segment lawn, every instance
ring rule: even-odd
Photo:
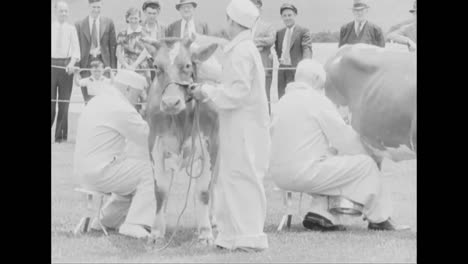
[[[83,203],[84,197],[72,190],[79,185],[72,174],[73,153],[78,113],[70,113],[69,120],[70,130],[69,143],[52,145],[51,161],[52,167],[51,177],[52,189],[52,220],[51,225],[52,247],[52,259],[53,263],[74,262],[126,262],[204,262],[348,262],[416,262],[416,161],[396,163],[386,160],[383,167],[383,180],[391,190],[394,206],[394,219],[401,223],[410,225],[413,230],[405,232],[371,232],[366,230],[367,224],[360,218],[348,218],[349,231],[338,233],[323,233],[308,231],[303,228],[301,222],[310,200],[307,196],[302,203],[303,212],[295,218],[290,231],[277,232],[276,228],[283,214],[283,205],[280,193],[273,190],[274,184],[268,179],[264,180],[268,204],[265,232],[268,236],[270,248],[264,252],[251,254],[220,252],[211,248],[200,248],[194,244],[195,225],[193,203],[190,204],[181,221],[181,229],[175,237],[175,241],[167,250],[160,252],[146,251],[142,242],[113,233],[108,238],[97,232],[75,237],[70,233],[86,210]],[[169,200],[168,213],[168,237],[172,233],[177,216],[183,205],[188,178],[178,174]],[[295,198],[296,206],[298,200],[296,194]]]

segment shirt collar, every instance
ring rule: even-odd
[[[88,16],[89,20],[89,25],[90,23],[91,27],[94,19],[90,16]],[[96,19],[96,23],[99,23],[100,19],[100,17],[99,15]]]
[[[135,33],[136,32],[138,33],[142,31],[142,29],[141,25],[139,25],[136,30],[132,30],[130,26],[127,27],[127,34]]]
[[[239,43],[245,40],[252,39],[253,39],[252,37],[251,30],[245,30],[240,33],[230,42],[224,47],[224,52],[228,52],[232,49]]]
[[[290,29],[292,33],[294,31],[296,24],[294,24]],[[286,29],[286,30],[289,29],[287,26]]]
[[[362,20],[361,28],[364,26],[367,21],[368,20],[364,20],[363,22]],[[357,26],[359,22],[355,20],[354,22],[355,28]]]

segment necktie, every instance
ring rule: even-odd
[[[93,20],[92,31],[91,41],[92,43],[92,49],[94,49],[98,47],[97,37],[96,20],[96,19]]]
[[[58,26],[56,40],[56,51],[60,52],[60,51],[62,48],[63,29],[62,25],[59,24]]]
[[[286,37],[285,35],[286,41],[286,43],[284,52],[283,56],[284,60],[284,63],[287,65],[291,64],[290,59],[290,50],[291,32],[291,28],[288,28],[286,31]]]
[[[189,23],[187,20],[185,23],[183,38],[186,39],[184,38],[189,38]]]
[[[359,36],[361,29],[362,22],[358,22],[356,34]]]

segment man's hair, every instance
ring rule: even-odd
[[[326,79],[326,73],[322,64],[313,59],[305,59],[300,61],[297,67],[295,77],[295,82],[302,82],[306,83],[314,88],[319,90],[323,89]]]
[[[88,3],[91,4],[96,2],[100,2],[103,0],[88,0]]]
[[[156,3],[149,3],[145,5],[143,11],[146,11],[147,8],[151,8],[160,10],[160,6]]]
[[[102,62],[99,60],[93,60],[92,62],[91,60],[90,67],[93,68],[97,68],[102,66],[102,67],[104,66],[103,62]]]

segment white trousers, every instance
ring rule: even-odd
[[[274,181],[280,188],[297,192],[302,192],[314,195],[334,196],[339,195],[343,196],[351,200],[364,205],[364,209],[363,213],[370,222],[378,223],[387,220],[392,214],[392,205],[390,199],[389,194],[382,184],[381,174],[375,162],[368,155],[355,155],[353,156],[336,156],[330,157],[323,161],[312,165],[293,176],[289,175],[275,175]],[[328,212],[328,207],[326,197],[314,196],[311,211],[330,219],[334,224],[340,220]]]
[[[103,171],[99,176],[92,179],[88,178],[85,184],[91,188],[101,192],[113,194],[103,207],[103,217],[101,220],[106,227],[117,228],[123,223],[142,225],[152,227],[155,218],[156,212],[155,184],[150,161],[143,156],[138,156],[135,152],[130,154],[125,158],[114,162]]]

